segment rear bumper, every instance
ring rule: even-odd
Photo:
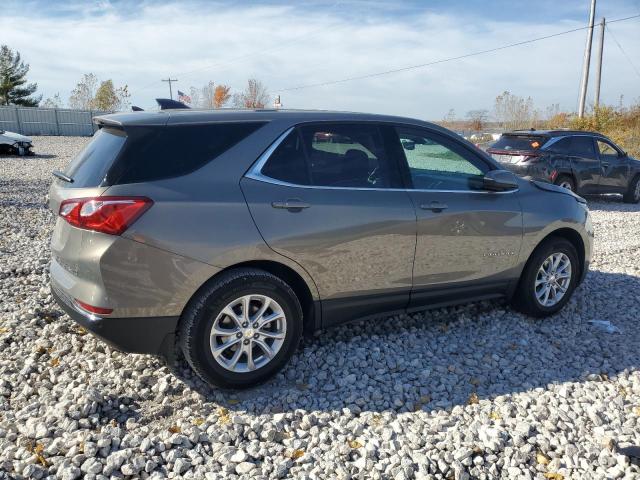
[[[166,357],[171,357],[173,353],[173,346],[176,328],[178,323],[178,317],[171,316],[167,317],[152,317],[122,318],[98,317],[81,310],[74,305],[73,301],[52,283],[51,287],[52,295],[63,310],[77,323],[97,337],[115,349],[123,352],[160,355]]]

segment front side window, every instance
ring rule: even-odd
[[[617,160],[619,156],[619,152],[610,144],[606,142],[601,140],[597,140],[597,144],[599,153],[601,159],[610,161],[613,160]]]
[[[265,176],[293,184],[323,187],[361,188],[390,188],[400,186],[399,176],[392,166],[387,156],[378,126],[371,124],[345,124],[324,123],[302,126],[291,132],[272,154],[260,171]]]
[[[397,128],[397,132],[404,152],[414,189],[435,190],[471,190],[485,174],[489,168],[465,152],[461,147],[457,148],[448,140],[421,130]]]

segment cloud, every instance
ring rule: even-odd
[[[21,12],[6,8],[0,20],[1,41],[20,51],[24,59],[31,64],[30,80],[37,81],[46,98],[58,92],[66,99],[83,73],[92,72],[102,79],[112,78],[116,85],[128,84],[135,104],[152,107],[154,97],[167,95],[167,86],[159,80],[170,75],[179,80],[177,88],[184,91],[212,80],[241,89],[249,76],[261,79],[271,91],[403,67],[487,49],[582,26],[586,19],[560,20],[551,15],[530,19],[516,11],[507,20],[501,15],[483,15],[463,4],[455,8],[424,8],[415,4],[391,8],[386,4],[351,2],[324,3],[315,2],[292,6],[273,3],[259,4],[193,1],[189,2],[135,3],[102,0],[88,4],[84,2],[46,9],[41,2],[27,3]],[[505,90],[524,96],[532,96],[539,108],[556,102],[566,109],[575,109],[586,33],[582,31],[528,45],[387,76],[281,93],[285,107],[352,110],[406,115],[427,119],[439,119],[452,107],[462,117],[467,110],[492,107],[495,96]],[[610,38],[605,45],[605,63],[601,99],[616,104],[620,95],[630,100],[640,96],[640,80]],[[638,20],[610,25],[631,58],[640,58]],[[619,17],[636,13],[621,7]]]

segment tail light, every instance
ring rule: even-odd
[[[145,197],[128,197],[104,196],[106,197],[82,198],[65,200],[60,204],[59,215],[70,224],[79,228],[114,235],[120,235],[146,211],[152,206],[153,201]]]

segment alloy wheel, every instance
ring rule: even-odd
[[[242,296],[236,299],[223,308],[216,318],[211,329],[210,344],[212,354],[217,363],[227,370],[238,373],[243,373],[256,370],[264,366],[274,358],[282,346],[286,336],[287,319],[281,306],[273,299],[265,295],[254,294]]]
[[[559,183],[559,186],[565,188],[569,190],[572,190],[572,186],[570,182],[565,180]]]
[[[535,295],[538,302],[545,307],[552,307],[562,300],[568,289],[571,281],[572,270],[570,258],[564,253],[560,252],[551,254],[542,264],[537,273],[535,283]]]

